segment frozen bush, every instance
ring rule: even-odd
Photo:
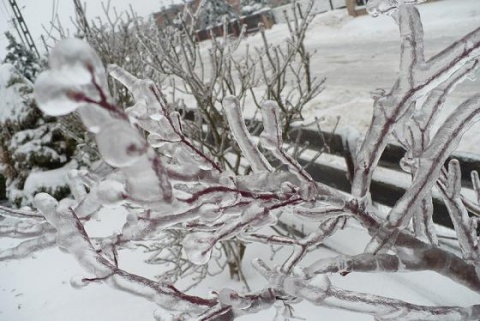
[[[136,104],[125,111],[113,103],[105,84],[106,74],[98,57],[82,40],[69,40],[59,43],[52,55],[51,67],[36,84],[36,91],[53,93],[43,97],[40,106],[45,112],[60,114],[78,110],[95,136],[103,158],[113,169],[102,175],[74,172],[68,177],[76,198],[72,204],[59,203],[46,193],[36,194],[35,203],[41,214],[2,210],[17,229],[5,229],[4,235],[31,237],[17,247],[0,252],[0,259],[18,258],[44,247],[55,244],[72,254],[90,276],[73,280],[73,286],[85,286],[90,282],[101,281],[112,287],[149,299],[180,319],[211,320],[229,320],[272,307],[278,300],[287,308],[303,300],[322,306],[368,314],[378,321],[423,320],[479,320],[480,306],[425,306],[385,297],[338,288],[328,277],[332,274],[427,271],[434,271],[476,292],[480,292],[480,254],[474,214],[480,214],[480,203],[462,197],[459,164],[455,159],[444,165],[462,135],[480,116],[480,93],[468,98],[434,132],[432,128],[447,94],[477,68],[480,54],[480,27],[427,61],[423,52],[423,32],[419,14],[412,1],[369,1],[368,10],[373,13],[391,15],[399,27],[402,40],[399,77],[389,92],[376,92],[374,96],[374,114],[370,128],[354,156],[354,172],[352,192],[347,195],[315,181],[283,148],[283,129],[280,122],[282,109],[276,100],[264,100],[260,104],[264,127],[259,148],[241,118],[241,103],[234,95],[223,97],[223,108],[234,138],[252,170],[252,175],[229,172],[184,132],[184,124],[161,90],[151,82],[138,79],[118,66],[109,66],[110,75],[126,86],[135,98]],[[119,267],[117,249],[134,241],[147,240],[160,234],[179,231],[183,240],[184,258],[195,266],[213,260],[212,251],[222,241],[237,239],[246,242],[291,247],[291,255],[278,266],[270,267],[260,258],[254,260],[253,266],[266,280],[264,290],[239,292],[227,288],[219,289],[212,296],[196,297],[179,290],[171,279],[165,278],[158,282],[126,271]],[[369,194],[372,176],[389,137],[395,137],[407,152],[401,166],[412,175],[412,183],[406,192],[388,212],[373,206]],[[338,255],[306,264],[303,257],[352,221],[356,221],[371,237],[363,252],[353,255]],[[119,202],[130,212],[121,232],[94,242],[84,228],[85,221],[97,214],[100,208]],[[432,219],[431,189],[435,186],[440,190],[451,216],[463,256],[457,255],[439,245]],[[303,237],[266,234],[262,228],[278,224],[278,216],[293,214],[306,220],[318,222],[318,227]],[[267,151],[288,170],[288,174],[274,169],[261,150]],[[473,172],[472,179],[476,194],[480,200],[478,173]],[[84,75],[80,77],[62,77],[73,73]],[[164,313],[157,312],[155,318],[164,319]]]

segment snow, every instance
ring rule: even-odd
[[[341,116],[340,127],[353,127],[363,133],[370,121],[372,101],[368,92],[381,87],[389,88],[395,79],[398,66],[398,32],[390,19],[365,17],[353,19],[347,17],[344,10],[337,10],[316,17],[307,36],[307,47],[319,51],[314,59],[314,69],[318,76],[327,75],[327,89],[305,109],[305,118],[324,117],[323,129],[331,129],[337,116]],[[70,286],[71,277],[85,274],[71,256],[56,249],[49,249],[22,260],[0,262],[0,320],[24,321],[35,320],[39,321],[130,320],[153,320],[153,312],[158,307],[149,301],[112,289],[105,285],[93,283],[78,291]],[[466,306],[479,303],[480,295],[434,273],[426,272],[416,272],[405,274],[376,274],[358,273],[344,277],[337,275],[331,276],[332,283],[338,287],[393,297],[420,304],[431,305],[455,305]],[[418,6],[424,18],[427,53],[431,55],[457,37],[466,33],[480,24],[480,7],[477,0],[445,0]],[[304,266],[321,257],[336,255],[332,248],[343,254],[355,254],[363,251],[370,238],[364,231],[353,226],[330,237],[314,255],[306,256]],[[87,230],[90,234],[100,236],[110,235],[122,226],[126,219],[123,211],[118,208],[109,208],[98,215],[98,220],[87,223]],[[297,315],[308,320],[318,320],[320,315],[324,320],[373,320],[368,316],[316,307],[308,303],[302,303],[294,306]],[[161,273],[161,267],[141,262],[148,256],[138,249],[134,251],[120,251],[120,266],[129,271],[138,271],[149,278]],[[251,266],[250,262],[257,257],[268,258],[270,251],[268,246],[259,245],[254,247],[247,247],[244,263],[244,272],[253,291],[261,289],[266,283]],[[241,291],[242,285],[230,280],[226,272],[189,292],[206,297],[209,290],[217,290],[227,287]],[[478,89],[479,81],[460,85],[447,104],[448,111]],[[465,137],[460,146],[461,151],[479,153],[478,140],[480,129],[477,124]],[[48,173],[33,173],[28,186],[51,181],[61,176]],[[272,320],[275,310],[271,309],[255,315],[240,317],[240,321],[259,320]],[[276,25],[269,33],[269,40],[280,42],[285,33],[286,25]],[[0,238],[0,248],[4,249],[16,243],[14,239]],[[283,249],[277,253],[274,261],[278,262],[290,253],[290,249]],[[292,221],[300,229],[310,230],[312,224]],[[251,44],[258,41],[258,35],[246,39]],[[5,66],[0,68],[0,88],[4,73]],[[385,178],[391,174],[378,172],[378,176]],[[11,99],[11,94],[3,95],[0,91],[0,97]],[[191,243],[194,248],[200,245]],[[58,169],[58,174],[65,169]]]
[[[45,171],[35,171],[31,172],[27,178],[23,189],[23,193],[26,197],[30,197],[26,202],[31,203],[33,195],[37,192],[41,190],[49,191],[54,192],[56,188],[63,186],[67,186],[67,175],[70,170],[78,168],[78,164],[73,160],[62,167],[56,169]]]
[[[14,66],[10,64],[0,64],[0,96],[2,100],[2,110],[0,110],[0,123],[4,123],[8,120],[16,121],[23,120],[26,116],[28,112],[28,108],[19,109],[18,106],[24,106],[22,90],[25,86],[25,82],[29,82],[21,77],[16,71]],[[21,78],[19,82],[12,85],[7,88],[7,85],[15,78]]]

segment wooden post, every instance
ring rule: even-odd
[[[357,13],[355,9],[356,7],[356,1],[354,0],[346,0],[346,4],[348,13],[350,16],[356,17],[357,15]]]

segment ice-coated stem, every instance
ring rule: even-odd
[[[232,96],[228,96],[224,98],[222,105],[233,135],[243,154],[249,162],[254,172],[269,171],[269,172],[274,171],[272,167],[254,143],[248,131],[244,122],[240,107],[240,103],[236,97]]]
[[[50,196],[44,193],[36,194],[34,201],[37,208],[44,214],[46,219],[57,229],[57,233],[56,237],[58,245],[72,254],[81,266],[87,271],[114,288],[143,297],[151,301],[168,310],[175,310],[185,312],[201,312],[216,304],[214,300],[208,300],[197,297],[184,294],[171,285],[158,282],[133,274],[127,272],[119,268],[96,251],[81,223],[78,219],[73,211],[66,209],[59,209],[56,201]]]
[[[357,197],[363,197],[368,194],[373,171],[377,164],[381,155],[387,144],[387,140],[399,118],[407,111],[415,97],[420,86],[418,82],[415,78],[419,68],[423,65],[423,29],[418,11],[415,7],[407,5],[401,5],[398,9],[398,22],[402,41],[400,63],[400,76],[389,93],[376,99],[374,105],[374,113],[371,124],[368,130],[357,156],[355,171],[352,187],[352,194]]]
[[[480,291],[480,282],[476,274],[475,267],[454,255],[432,246],[415,249],[416,250],[400,248],[395,255],[391,254],[375,254],[364,253],[353,256],[349,256],[345,255],[318,260],[303,270],[307,278],[312,278],[316,275],[330,273],[338,273],[345,275],[354,272],[374,273],[383,272],[393,273],[398,272],[433,271],[450,278],[456,282],[467,286],[474,291]],[[415,255],[411,256],[412,250]]]
[[[423,32],[418,11],[415,7],[408,5],[400,5],[396,14],[402,37],[402,43],[400,63],[400,77],[393,87],[390,93],[377,99],[374,105],[374,115],[370,126],[357,157],[354,179],[352,186],[352,194],[357,197],[363,197],[368,193],[373,171],[376,166],[381,155],[386,146],[388,138],[399,118],[403,116],[413,102],[445,82],[468,63],[480,55],[480,27],[471,33],[453,44],[448,48],[424,63],[423,52]]]
[[[386,298],[381,296],[345,290],[334,287],[325,276],[321,275],[311,280],[307,280],[300,276],[288,276],[278,271],[270,269],[262,260],[256,260],[254,263],[255,268],[274,286],[275,291],[306,300],[316,305],[362,313],[374,316],[375,320],[384,321],[416,321],[420,320],[431,321],[469,321],[477,320],[480,316],[480,305],[476,305],[464,308],[453,306],[440,306],[436,307],[417,305],[395,299]]]
[[[3,250],[0,251],[0,261],[15,259],[23,258],[38,251],[54,246],[56,243],[56,236],[54,232],[50,232],[44,234],[41,236],[21,242],[20,244],[15,247]]]
[[[418,172],[409,189],[396,204],[392,209],[382,227],[378,232],[377,235],[367,247],[367,251],[375,253],[388,250],[394,243],[399,231],[405,228],[408,224],[415,210],[419,208],[421,202],[426,196],[435,184],[448,157],[457,146],[463,134],[480,116],[480,94],[472,97],[460,105],[457,109],[442,125],[423,154],[419,164]]]
[[[264,102],[261,107],[261,110],[264,127],[264,131],[261,135],[261,141],[264,148],[270,150],[274,156],[284,164],[288,166],[289,170],[294,174],[302,181],[307,183],[307,190],[311,188],[312,190],[307,193],[309,194],[314,193],[315,187],[312,178],[298,162],[286,153],[283,148],[282,127],[280,115],[280,109],[277,103],[269,100]]]
[[[461,191],[461,176],[460,165],[458,161],[454,159],[449,162],[447,178],[444,186],[441,185],[439,189],[444,199],[459,241],[459,244],[463,254],[463,258],[469,262],[479,264],[480,255],[480,251],[478,243],[478,238],[476,230],[476,225],[473,220],[469,217],[468,213],[462,201],[460,193]]]

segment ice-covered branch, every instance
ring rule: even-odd
[[[45,233],[42,235],[22,242],[15,247],[3,250],[0,251],[0,261],[6,260],[23,258],[36,252],[56,245],[56,237],[55,233],[50,231]]]
[[[368,193],[373,171],[386,145],[387,140],[395,125],[411,106],[414,101],[446,82],[469,62],[474,60],[480,53],[480,28],[473,32],[460,41],[453,44],[449,48],[427,62],[423,63],[423,34],[419,14],[415,7],[405,4],[400,4],[395,1],[376,1],[368,6],[376,13],[391,13],[398,21],[402,38],[402,46],[400,62],[400,77],[389,93],[376,98],[374,105],[374,114],[371,125],[366,135],[361,148],[358,154],[352,192],[355,196],[362,197]]]
[[[337,273],[344,275],[354,272],[365,272],[369,273],[386,272],[392,273],[396,272],[433,271],[450,278],[460,284],[464,284],[474,291],[480,291],[480,281],[476,273],[475,266],[471,265],[460,258],[437,247],[429,246],[417,248],[416,249],[398,248],[396,254],[374,254],[364,253],[353,256],[340,256],[318,260],[303,270],[307,278],[313,278],[316,274]]]
[[[471,175],[473,187],[476,194],[476,200],[479,205],[480,205],[480,180],[479,175],[477,171],[472,171]]]
[[[430,191],[439,177],[444,164],[449,156],[457,146],[463,134],[480,116],[480,95],[475,95],[460,105],[457,109],[442,125],[423,154],[419,163],[418,173],[413,181],[411,186],[408,191],[396,204],[392,209],[382,227],[367,248],[370,251],[375,252],[388,250],[393,244],[398,233],[407,226],[414,212],[421,204],[421,202]]]
[[[76,287],[99,281],[155,302],[164,308],[200,320],[232,320],[239,316],[265,309],[280,300],[287,305],[304,299],[319,305],[370,314],[377,320],[478,320],[480,307],[428,307],[373,295],[337,289],[324,274],[330,273],[434,271],[480,293],[479,252],[474,219],[469,218],[460,190],[460,169],[454,160],[445,173],[444,164],[464,133],[480,116],[480,95],[473,96],[458,107],[432,137],[434,123],[447,96],[460,81],[477,68],[478,44],[477,30],[426,63],[424,56],[422,27],[418,11],[411,4],[417,0],[370,0],[368,6],[378,13],[391,14],[399,26],[401,37],[401,56],[399,77],[390,92],[376,95],[372,122],[356,158],[351,196],[314,181],[310,175],[283,147],[291,122],[304,104],[321,87],[309,74],[310,57],[303,44],[306,28],[312,20],[298,11],[294,22],[288,24],[292,37],[287,52],[269,46],[265,31],[260,27],[266,52],[254,62],[248,56],[244,64],[230,60],[238,42],[229,47],[226,23],[223,40],[213,39],[209,55],[210,71],[201,58],[200,48],[189,35],[173,34],[157,46],[154,39],[143,39],[159,70],[183,78],[186,93],[194,97],[198,113],[192,122],[181,119],[180,113],[154,82],[140,79],[116,65],[109,66],[109,73],[133,94],[136,104],[125,110],[112,102],[99,57],[81,40],[70,40],[54,49],[50,63],[51,69],[42,75],[36,85],[38,104],[47,113],[58,116],[77,110],[88,130],[94,134],[101,157],[111,167],[107,173],[88,179],[80,172],[70,172],[69,185],[75,200],[64,206],[45,194],[36,195],[35,203],[48,222],[30,213],[6,213],[7,218],[0,223],[0,235],[34,238],[0,254],[0,259],[23,256],[54,242],[72,254],[91,276],[72,282]],[[292,252],[279,268],[271,269],[258,259],[253,264],[268,281],[264,290],[254,293],[240,293],[227,289],[213,292],[214,300],[187,295],[165,280],[157,282],[123,270],[118,255],[118,248],[133,242],[146,243],[158,242],[150,259],[174,264],[181,275],[207,274],[211,262],[223,267],[235,260],[239,267],[244,244],[230,247],[236,240],[292,247]],[[393,131],[407,151],[401,166],[414,177],[412,185],[386,217],[368,202],[372,174]],[[357,219],[372,237],[365,253],[321,259],[303,269],[299,268],[305,255],[345,225],[348,216]],[[440,187],[455,225],[464,259],[440,248],[433,225],[432,187],[436,184]],[[123,206],[128,213],[121,232],[92,241],[84,229],[83,222],[110,205]],[[261,109],[264,130],[260,137],[261,146],[287,167],[288,171],[275,171],[249,132],[241,112],[247,91],[252,92],[255,105]],[[270,235],[261,228],[276,224],[281,214],[315,222],[315,227],[302,236]],[[263,101],[256,98],[252,90],[257,80],[242,76],[240,88],[230,70],[237,67],[240,74],[252,72],[258,62],[268,87]],[[283,97],[289,69],[294,81],[305,82],[306,89],[300,85],[298,103],[289,101],[295,90]],[[480,202],[478,173],[472,172],[472,182]],[[223,263],[214,255],[218,248],[231,257]],[[245,158],[254,173],[239,174]],[[415,235],[407,228],[413,216]],[[227,146],[231,137],[240,148]],[[199,142],[189,135],[199,132]],[[173,241],[161,238],[171,233]],[[417,106],[427,96],[424,106]],[[182,271],[185,266],[195,272]],[[298,53],[301,59],[293,64]]]
[[[478,243],[478,238],[476,230],[477,222],[470,218],[461,198],[461,174],[460,165],[457,160],[452,160],[449,162],[447,178],[444,184],[440,184],[440,191],[444,199],[454,226],[464,258],[467,261],[478,265],[480,260],[480,251]]]
[[[256,260],[254,263],[255,268],[266,278],[277,292],[282,293],[309,301],[316,305],[369,314],[375,317],[375,320],[386,321],[400,320],[405,321],[429,320],[434,321],[441,320],[446,321],[459,320],[457,321],[476,320],[480,315],[480,305],[476,305],[464,308],[460,307],[448,306],[432,307],[412,304],[399,300],[368,294],[345,290],[334,287],[326,276],[320,275],[308,280],[301,276],[288,276],[279,271],[273,270],[260,260]]]
[[[156,303],[166,309],[187,312],[200,312],[204,311],[209,307],[215,305],[215,301],[202,299],[198,297],[185,295],[169,284],[153,281],[137,275],[129,273],[119,268],[96,251],[82,225],[72,210],[59,207],[57,202],[50,196],[44,193],[36,194],[35,201],[35,206],[44,214],[46,218],[57,230],[56,240],[58,245],[73,255],[81,266],[94,276],[91,280],[101,280],[113,287],[145,298]],[[88,285],[88,278],[84,278],[78,286]]]
[[[409,256],[416,267],[421,270],[425,269],[432,270],[465,286],[475,291],[480,291],[480,277],[477,273],[474,266],[466,262],[461,258],[441,248],[433,246],[423,242],[406,230],[400,230],[396,239],[395,245],[398,254],[403,249],[405,256],[403,256],[406,260]],[[372,236],[380,230],[382,221],[372,213],[359,206],[358,202],[354,201],[347,203],[345,209],[357,217],[368,230]],[[375,255],[380,255],[380,252]]]
[[[49,223],[45,221],[41,221],[34,219],[17,219],[5,218],[0,220],[0,236],[15,238],[25,238],[37,236],[40,236],[45,233],[51,232],[54,230]]]
[[[283,133],[281,124],[280,111],[277,103],[273,101],[265,101],[262,105],[261,110],[264,127],[264,131],[261,135],[262,146],[266,149],[271,151],[274,156],[284,164],[288,166],[289,170],[298,177],[299,180],[305,182],[307,186],[304,190],[306,198],[309,199],[316,192],[312,177],[305,170],[298,162],[286,153],[283,148]]]
[[[10,217],[14,218],[23,219],[31,219],[44,220],[44,218],[41,214],[37,212],[29,211],[18,209],[14,209],[0,205],[0,216]]]

